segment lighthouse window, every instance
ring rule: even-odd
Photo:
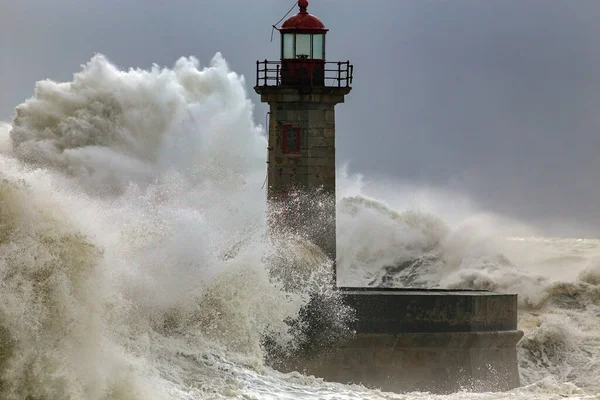
[[[286,59],[290,59],[294,58],[294,34],[290,33],[286,34],[282,34],[282,44],[283,48],[282,51],[282,58]]]
[[[298,153],[300,150],[300,128],[296,126],[288,125],[283,125],[282,149],[284,153]]]
[[[311,58],[311,34],[296,34],[296,58]]]
[[[323,34],[282,33],[281,52],[282,59],[325,59],[325,35]]]
[[[324,48],[324,41],[325,35],[323,34],[314,34],[313,37],[313,57],[311,58],[318,59],[325,59]]]

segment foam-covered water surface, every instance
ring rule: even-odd
[[[238,398],[251,399],[533,399],[593,398],[599,391],[600,364],[600,241],[588,239],[549,239],[523,224],[479,211],[460,194],[453,194],[454,208],[445,193],[402,187],[385,194],[362,186],[359,178],[338,172],[338,277],[340,285],[478,288],[517,292],[520,300],[519,326],[526,334],[518,348],[522,387],[506,393],[470,393],[468,389],[446,397],[422,393],[384,393],[356,385],[330,383],[298,373],[282,374],[265,365],[267,335],[278,349],[292,351],[302,344],[304,332],[290,324],[317,291],[333,310],[336,296],[325,286],[332,262],[303,238],[267,236],[264,181],[266,145],[263,128],[252,121],[253,108],[242,77],[232,72],[219,54],[204,68],[194,58],[182,58],[171,68],[120,70],[99,54],[68,82],[39,81],[31,98],[17,106],[15,120],[0,126],[0,398],[10,400],[125,400]],[[282,252],[294,271],[281,271]],[[285,275],[298,277],[294,286],[281,280]],[[332,326],[344,321],[331,312]],[[412,201],[401,200],[408,190]]]

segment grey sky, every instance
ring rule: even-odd
[[[346,103],[337,107],[338,161],[351,160],[351,170],[371,176],[386,175],[396,179],[457,189],[470,195],[486,209],[542,224],[553,234],[567,221],[581,225],[581,234],[600,234],[600,112],[600,3],[596,0],[378,0],[370,1],[312,0],[309,10],[320,17],[330,29],[327,42],[328,60],[351,60],[355,65],[354,89]],[[246,76],[249,93],[256,105],[256,121],[262,123],[266,110],[253,92],[255,59],[278,59],[278,36],[269,44],[271,26],[291,7],[293,0],[172,0],[115,0],[93,1],[63,0],[3,0],[0,4],[0,119],[10,120],[14,106],[31,95],[34,82],[41,79],[68,80],[97,51],[121,67],[171,66],[179,56],[195,55],[205,65],[216,51],[221,51],[234,70]]]

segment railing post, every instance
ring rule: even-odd
[[[349,60],[347,60],[346,65],[346,87],[350,86],[349,85],[349,78],[350,68],[350,64]]]
[[[266,58],[262,63],[264,67],[263,68],[261,71],[262,73],[263,86],[268,86],[268,66]]]
[[[337,73],[338,87],[342,86],[341,85],[341,62],[338,62],[338,75]]]
[[[276,66],[276,81],[275,86],[279,86],[280,84],[280,66],[278,63]]]
[[[259,86],[259,62],[257,59],[256,64],[256,86]]]

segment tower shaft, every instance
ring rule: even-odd
[[[278,223],[294,227],[322,249],[334,262],[336,257],[335,222],[335,105],[344,102],[344,96],[350,91],[350,87],[312,87],[309,92],[301,88],[278,86],[258,86],[254,89],[261,95],[261,101],[270,105],[268,152],[268,198],[271,203],[279,204],[283,207],[282,219]]]

